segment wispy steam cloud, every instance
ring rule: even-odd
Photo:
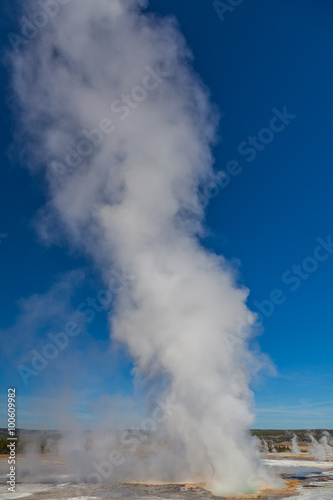
[[[251,411],[252,394],[248,387],[251,374],[259,368],[260,360],[252,355],[248,347],[251,325],[255,318],[245,305],[248,291],[237,286],[233,270],[225,259],[209,252],[200,245],[199,236],[203,230],[203,208],[185,221],[181,208],[192,204],[201,183],[212,174],[211,145],[214,139],[217,117],[207,91],[190,66],[191,55],[173,19],[156,17],[142,13],[144,1],[98,0],[74,0],[61,9],[39,41],[33,39],[12,58],[15,90],[20,102],[19,114],[22,130],[31,137],[24,145],[31,170],[45,173],[49,188],[49,202],[40,215],[40,231],[44,238],[52,240],[54,231],[61,231],[72,245],[92,256],[109,288],[114,267],[124,270],[135,278],[117,296],[115,311],[110,319],[110,330],[114,338],[125,343],[134,359],[138,373],[150,379],[164,380],[166,402],[177,407],[165,424],[175,451],[174,459],[168,461],[168,478],[172,480],[205,480],[215,492],[225,493],[256,488],[268,480],[247,430],[254,420]],[[65,175],[55,175],[54,162],[65,166]],[[241,338],[236,334],[240,320],[245,326]],[[154,479],[164,476],[156,470]]]

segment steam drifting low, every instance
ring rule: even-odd
[[[237,286],[233,269],[227,261],[201,247],[199,238],[204,230],[199,188],[212,177],[211,145],[214,140],[217,118],[206,89],[190,66],[191,55],[174,20],[144,13],[145,2],[112,0],[73,0],[62,7],[41,36],[30,40],[12,59],[14,91],[18,97],[21,129],[30,138],[24,142],[26,161],[30,169],[47,178],[49,199],[40,216],[39,228],[43,237],[52,241],[55,233],[65,235],[70,244],[91,256],[108,286],[112,287],[113,270],[118,269],[132,277],[118,294],[116,308],[110,319],[110,330],[112,337],[125,343],[135,362],[138,373],[150,379],[164,380],[164,399],[173,409],[164,423],[174,454],[173,458],[146,472],[146,480],[164,480],[166,468],[169,481],[205,481],[212,490],[219,493],[236,492],[257,488],[269,481],[247,429],[254,421],[250,410],[252,394],[248,387],[251,373],[257,370],[260,362],[248,349],[248,340],[254,316],[245,306],[248,290]],[[38,1],[29,1],[29,8],[38,8]]]

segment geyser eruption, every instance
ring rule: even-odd
[[[326,431],[324,431],[322,436],[318,442],[310,432],[309,436],[311,441],[311,446],[309,450],[310,453],[314,456],[316,460],[325,460],[325,458],[329,456],[333,456],[333,450],[329,443],[330,437],[329,433]]]
[[[269,452],[269,448],[268,444],[264,438],[261,438],[259,441],[258,446],[259,444],[258,448],[260,452],[267,455]]]
[[[146,480],[203,481],[215,492],[224,493],[256,489],[271,480],[261,466],[259,456],[247,429],[253,422],[251,411],[252,394],[248,386],[251,374],[258,370],[261,362],[248,348],[251,325],[255,318],[245,305],[248,291],[237,285],[233,269],[225,259],[210,252],[200,245],[199,236],[203,234],[203,210],[198,189],[213,178],[211,149],[217,120],[206,89],[190,66],[191,55],[173,19],[156,17],[143,13],[144,2],[116,0],[74,0],[61,7],[45,29],[12,56],[13,84],[17,96],[22,130],[30,139],[25,141],[25,158],[30,168],[44,174],[48,183],[48,202],[40,215],[39,228],[43,237],[52,241],[55,232],[61,232],[74,247],[84,251],[92,257],[106,284],[112,288],[115,268],[131,276],[119,291],[110,322],[111,336],[126,344],[141,375],[165,382],[164,401],[172,408],[163,424],[175,451],[173,459],[152,472],[146,471]],[[29,1],[28,9],[39,9],[38,2]]]
[[[300,449],[298,445],[298,438],[296,434],[293,434],[292,443],[292,453],[295,454],[299,454],[301,453]]]
[[[323,447],[325,451],[327,456],[333,456],[333,449],[330,444],[332,440],[330,434],[326,431],[324,431],[322,436],[320,440],[320,443]]]

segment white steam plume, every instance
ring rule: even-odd
[[[267,455],[269,453],[269,449],[268,444],[265,439],[261,438],[260,442],[260,446],[259,450],[263,453]]]
[[[166,400],[174,408],[166,422],[169,438],[176,450],[174,459],[169,464],[169,477],[174,481],[205,481],[214,492],[225,493],[256,489],[270,480],[261,466],[259,456],[247,431],[253,422],[251,411],[252,394],[248,386],[251,375],[261,363],[247,348],[253,316],[245,305],[248,291],[237,286],[232,268],[225,260],[200,246],[203,213],[198,192],[200,185],[212,175],[211,147],[217,120],[206,90],[190,66],[190,54],[174,20],[167,18],[162,19],[142,13],[143,2],[114,0],[73,0],[63,6],[38,39],[31,39],[12,59],[15,91],[19,99],[21,124],[30,137],[25,156],[30,168],[45,172],[49,187],[49,201],[42,214],[40,228],[44,238],[50,238],[58,227],[72,244],[92,256],[106,283],[111,286],[114,267],[125,271],[133,277],[119,293],[115,311],[110,320],[110,330],[114,338],[126,343],[140,374],[157,379],[164,378],[167,388]],[[196,207],[185,220],[183,207]],[[39,9],[38,1],[29,1],[29,9]]]
[[[295,454],[299,454],[301,453],[300,449],[298,445],[298,438],[296,434],[294,434],[292,440],[292,453]]]
[[[325,460],[325,458],[329,456],[333,456],[333,450],[330,445],[329,443],[330,435],[325,431],[324,431],[322,436],[318,442],[310,432],[309,436],[311,441],[311,446],[309,450],[310,454],[314,455],[315,459],[318,460]]]
[[[333,456],[333,449],[330,444],[331,444],[332,438],[331,440],[331,435],[326,431],[324,431],[322,436],[320,440],[320,442],[323,447],[325,451],[327,456]]]

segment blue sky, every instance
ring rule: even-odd
[[[216,172],[233,171],[226,186],[222,180],[213,193],[204,192],[207,202],[207,236],[202,240],[205,246],[235,262],[239,269],[240,281],[250,289],[248,305],[255,312],[266,310],[258,342],[262,351],[269,355],[276,367],[275,377],[265,373],[252,383],[255,396],[256,428],[333,428],[333,370],[332,365],[333,321],[331,284],[333,280],[333,252],[329,244],[333,229],[332,117],[333,109],[332,34],[333,6],[330,1],[245,0],[222,15],[208,0],[151,0],[150,9],[155,13],[175,15],[194,56],[193,64],[207,86],[222,115],[219,131],[220,139],[214,150]],[[29,376],[25,385],[17,367],[28,363],[34,349],[39,352],[50,332],[58,332],[71,321],[77,322],[75,310],[89,298],[93,299],[103,287],[91,262],[67,247],[63,241],[47,248],[39,241],[35,228],[36,213],[45,202],[43,180],[30,176],[19,163],[20,151],[9,148],[15,128],[7,105],[9,82],[8,72],[2,66],[1,195],[0,253],[1,257],[1,386],[17,386],[20,396],[20,427],[52,426],[53,397],[61,398],[86,426],[98,418],[98,404],[107,406],[111,397],[119,401],[119,414],[141,415],[141,402],[141,389],[133,386],[132,362],[120,346],[110,345],[105,312],[98,310],[90,323],[77,325],[81,332],[69,340],[69,344],[36,375]],[[10,50],[8,32],[19,33],[18,18],[14,7],[2,7],[1,42],[3,49]],[[0,426],[6,426],[4,413]]]

